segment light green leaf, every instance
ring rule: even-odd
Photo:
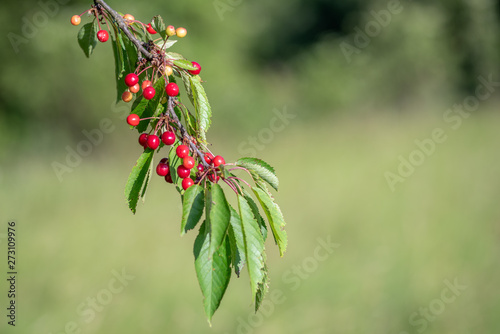
[[[266,224],[264,220],[260,214],[257,204],[256,204],[251,195],[246,189],[243,189],[243,195],[249,204],[251,208],[255,218],[258,222],[260,227],[261,232],[263,236],[264,241],[268,239],[267,238],[268,233]]]
[[[251,172],[253,172],[256,174],[270,185],[276,190],[278,190],[279,182],[275,172],[274,168],[272,167],[264,161],[256,158],[240,158],[236,163],[236,165],[247,169]]]
[[[245,255],[252,293],[252,297],[256,298],[259,287],[264,281],[264,242],[258,222],[255,219],[252,210],[244,197],[238,195],[238,206],[241,225],[245,246]]]
[[[212,184],[211,189],[207,189],[208,196],[206,205],[208,206],[206,215],[207,219],[207,223],[211,231],[210,252],[212,254],[221,246],[227,232],[230,222],[230,218],[231,216],[228,204],[223,190],[219,184]]]
[[[166,53],[166,57],[167,57],[172,60],[176,60],[185,59],[181,54],[173,52],[168,52]]]
[[[206,134],[211,124],[211,115],[212,117],[211,108],[207,96],[203,87],[201,83],[201,78],[197,76],[190,77],[191,85],[191,89],[193,96],[194,105],[196,113],[198,135],[201,140],[206,141]]]
[[[121,97],[124,91],[128,88],[125,83],[123,79],[125,71],[125,65],[123,51],[120,41],[122,35],[118,34],[116,38],[115,35],[111,33],[112,39],[113,52],[115,60],[115,74],[116,82],[117,96],[116,103],[121,102]]]
[[[254,193],[258,199],[268,219],[275,241],[279,248],[280,254],[282,257],[286,250],[287,244],[287,235],[285,231],[284,232],[285,222],[283,216],[279,207],[273,200],[268,192],[266,192],[261,189],[257,187],[251,187]]]
[[[225,238],[220,248],[213,254],[210,251],[210,243],[211,237],[209,229],[205,221],[201,227],[198,236],[195,241],[194,248],[195,266],[196,272],[202,293],[204,297],[204,307],[209,323],[211,322],[213,315],[218,308],[229,283],[231,275],[230,261],[230,251],[228,239]]]
[[[87,58],[92,54],[97,44],[97,36],[98,26],[95,20],[93,22],[83,25],[78,34],[78,42],[80,46]]]
[[[194,66],[191,61],[189,61],[185,59],[175,59],[173,62],[174,65],[183,69],[190,70],[197,70],[197,67]]]
[[[177,41],[178,40],[169,40],[165,41],[160,41],[155,44],[159,47],[158,48],[165,50],[173,46]]]
[[[193,106],[195,105],[193,97],[193,93],[191,87],[191,78],[192,76],[184,71],[180,71],[180,75],[183,81],[183,83],[190,101]]]
[[[188,231],[194,228],[201,218],[204,208],[204,200],[203,187],[198,185],[194,185],[187,189],[183,196],[183,213],[181,225],[181,235],[183,235]]]
[[[129,177],[125,188],[125,192],[126,198],[129,204],[129,207],[134,214],[136,213],[137,204],[140,196],[145,194],[145,189],[147,186],[149,179],[148,173],[149,173],[153,160],[154,151],[149,149],[145,149],[147,150],[140,156]]]
[[[229,232],[229,240],[231,248],[232,261],[235,272],[238,277],[240,276],[240,273],[246,262],[245,255],[245,245],[240,216],[236,210],[230,206],[230,215],[231,213]]]
[[[262,271],[263,273],[263,281],[258,284],[257,291],[255,298],[255,312],[257,312],[258,311],[267,292],[269,288],[269,281],[267,264],[265,263],[266,259],[265,257],[265,253],[263,254],[264,260],[264,267]]]
[[[160,17],[162,16],[156,15],[158,16],[153,17],[151,24],[152,28],[160,35],[163,40],[167,39],[166,38],[166,28],[163,19]]]

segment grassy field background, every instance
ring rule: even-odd
[[[204,318],[201,293],[195,276],[192,249],[195,233],[179,237],[180,208],[177,193],[159,177],[154,178],[145,203],[134,217],[127,209],[123,194],[125,180],[140,150],[135,144],[135,136],[124,139],[131,148],[113,145],[118,133],[110,135],[109,145],[102,145],[59,184],[51,165],[52,158],[32,154],[22,157],[23,162],[2,170],[0,196],[3,234],[10,218],[18,223],[19,273],[18,327],[14,331],[21,333],[73,333],[73,325],[84,333],[412,333],[497,333],[500,329],[497,319],[500,295],[497,285],[500,275],[498,260],[500,232],[498,202],[500,187],[498,150],[500,141],[497,115],[483,111],[472,116],[455,132],[440,120],[415,117],[327,120],[322,123],[296,126],[292,122],[260,155],[276,167],[282,186],[276,196],[287,220],[289,248],[283,259],[271,241],[267,245],[271,279],[271,294],[262,313],[253,316],[246,272],[239,280],[234,277],[210,329]],[[414,140],[427,138],[435,127],[442,127],[448,136],[413,174],[391,191],[384,177],[386,171],[397,172],[399,154],[406,157],[416,148]],[[109,282],[122,270],[132,277],[119,292],[109,294]],[[332,253],[315,251],[321,240],[334,242]],[[232,144],[219,144],[220,150],[236,157],[238,153]],[[461,289],[442,292],[456,280]],[[98,301],[94,311],[90,311],[92,298]],[[6,328],[5,319],[1,322],[2,334]]]

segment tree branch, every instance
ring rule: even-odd
[[[149,61],[153,61],[153,55],[145,49],[141,41],[138,40],[130,31],[127,25],[121,15],[120,15],[108,5],[105,1],[101,0],[94,0],[94,4],[102,6],[116,22],[119,27],[137,48],[139,52],[143,54],[145,58]]]
[[[173,97],[169,97],[168,99],[167,110],[169,112],[170,116],[178,126],[182,136],[185,138],[190,139],[191,136],[187,133],[187,131],[178,118],[176,113],[175,112],[173,104],[174,103],[174,99]],[[205,168],[206,169],[210,168],[209,167],[204,158],[204,155],[198,148],[191,140],[189,140],[189,145],[192,151],[196,153],[199,157],[201,162]]]

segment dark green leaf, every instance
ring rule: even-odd
[[[166,38],[166,28],[163,19],[161,18],[162,17],[158,15],[154,17],[151,23],[152,28],[160,35],[163,40],[167,39]]]
[[[183,198],[183,213],[181,225],[181,235],[194,228],[201,218],[204,208],[204,188],[198,185],[194,185],[189,188],[185,191]]]
[[[260,284],[264,282],[264,242],[259,225],[255,219],[252,211],[248,203],[244,197],[238,195],[238,204],[241,227],[245,244],[245,254],[252,292],[252,297],[256,299],[257,294]]]
[[[125,70],[127,74],[130,73],[134,72],[135,68],[136,68],[138,59],[137,50],[135,46],[126,35],[122,32],[121,35],[121,40],[123,44],[122,49],[123,47],[124,53]]]
[[[229,206],[223,191],[219,184],[213,184],[210,190],[206,189],[209,193],[207,205],[208,209],[206,213],[207,223],[210,228],[211,234],[210,253],[214,253],[222,244],[227,232],[230,222],[230,213]]]
[[[240,273],[246,262],[245,257],[245,245],[243,233],[241,224],[241,220],[237,211],[230,206],[230,215],[231,213],[229,232],[229,238],[231,249],[232,261],[235,272],[238,277],[240,276]]]
[[[183,69],[190,70],[196,70],[197,68],[192,63],[192,62],[185,59],[177,59],[173,61],[173,63],[174,65]]]
[[[218,308],[229,283],[231,275],[230,261],[230,250],[227,237],[224,239],[220,248],[213,254],[210,251],[210,243],[211,237],[209,229],[205,221],[201,227],[194,245],[195,267],[201,290],[204,297],[204,307],[209,323],[211,323],[212,316]]]
[[[115,60],[115,74],[116,82],[117,96],[116,103],[121,102],[121,97],[123,93],[127,88],[127,87],[123,79],[125,68],[123,52],[120,41],[115,38],[112,33],[112,40],[113,52]],[[122,35],[118,35],[119,40]]]
[[[129,207],[135,215],[136,212],[137,204],[140,196],[145,194],[145,189],[149,180],[148,174],[150,170],[153,160],[154,150],[147,149],[139,158],[136,164],[133,168],[126,185],[125,192],[126,198],[129,204]]]
[[[279,248],[280,254],[282,257],[286,250],[287,244],[287,235],[285,231],[284,232],[285,222],[283,216],[279,207],[273,200],[268,192],[266,192],[261,189],[257,187],[251,187],[254,193],[258,199],[268,219],[275,241]]]
[[[190,78],[191,84],[191,88],[193,95],[194,104],[196,112],[196,116],[197,124],[198,135],[202,141],[206,141],[206,134],[211,124],[211,115],[212,117],[211,108],[207,96],[203,87],[201,83],[201,78],[198,76],[193,76]]]
[[[98,26],[95,20],[93,22],[83,25],[78,34],[78,42],[80,46],[85,54],[88,59],[97,45],[97,34]]]
[[[276,175],[273,167],[272,167],[264,161],[256,158],[240,158],[236,163],[236,165],[247,169],[252,172],[256,174],[270,185],[276,190],[278,191],[279,181]]]

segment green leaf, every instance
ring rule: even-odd
[[[257,187],[251,187],[254,193],[258,199],[268,219],[275,241],[279,248],[280,254],[282,257],[286,250],[287,244],[287,235],[285,231],[284,232],[285,222],[283,216],[279,207],[273,200],[270,195],[270,194]]]
[[[139,158],[136,164],[133,168],[130,174],[125,188],[125,192],[126,198],[129,204],[129,207],[134,214],[136,213],[137,204],[140,197],[144,195],[149,181],[151,166],[152,166],[154,151],[149,149],[147,149]]]
[[[260,307],[263,300],[269,288],[269,284],[268,269],[266,263],[265,253],[263,254],[264,260],[264,266],[262,271],[263,273],[263,278],[262,282],[258,283],[257,292],[256,291],[255,302],[255,312],[257,312]]]
[[[173,52],[168,52],[164,55],[170,59],[175,60],[186,59],[181,54]]]
[[[249,204],[251,208],[255,218],[258,222],[260,227],[261,232],[263,236],[264,241],[267,240],[268,231],[267,230],[266,224],[264,220],[260,214],[257,204],[254,201],[252,197],[249,192],[245,189],[243,189],[243,195]]]
[[[264,240],[260,231],[259,225],[255,219],[252,210],[244,197],[238,195],[238,204],[241,227],[245,244],[245,255],[252,293],[252,297],[256,298],[259,287],[264,281],[265,276],[263,270],[265,262],[264,261]]]
[[[194,101],[193,94],[191,87],[191,75],[184,71],[180,71],[180,75],[183,81],[184,86],[186,90],[186,92],[193,106],[195,105]]]
[[[210,324],[214,313],[218,308],[229,283],[231,275],[230,261],[230,250],[227,237],[224,239],[221,247],[213,254],[210,251],[210,243],[211,237],[209,229],[205,221],[201,227],[198,235],[195,241],[194,246],[195,268],[201,290],[204,297],[204,309]]]
[[[147,118],[159,115],[164,108],[162,104],[160,103],[162,98],[165,93],[165,88],[164,90],[165,85],[163,80],[159,80],[154,84],[154,88],[156,92],[155,96],[149,101],[141,114],[136,114],[143,118]],[[151,121],[152,120],[148,119],[140,122],[140,124],[136,127],[139,133],[144,132],[148,127]]]
[[[78,34],[78,42],[83,51],[87,58],[89,58],[95,48],[97,44],[97,34],[98,26],[95,20],[93,22],[83,25]]]
[[[173,46],[177,41],[178,40],[171,40],[163,41],[163,40],[158,42],[155,44],[159,47],[158,48],[165,50]]]
[[[247,169],[251,172],[253,172],[256,174],[270,185],[276,190],[278,190],[279,182],[275,172],[274,168],[272,167],[264,161],[256,158],[240,158],[236,163],[236,165]]]
[[[206,134],[211,124],[211,115],[212,117],[211,108],[207,96],[203,87],[201,83],[201,78],[198,76],[193,76],[190,78],[191,84],[191,88],[193,95],[194,106],[196,111],[196,115],[198,135],[201,139],[201,140],[206,141]]]
[[[203,187],[198,185],[194,185],[187,189],[183,197],[183,213],[181,225],[181,235],[194,228],[201,218],[204,208],[204,200]]]
[[[197,70],[197,67],[194,66],[191,61],[189,61],[185,59],[175,59],[173,62],[174,65],[183,69],[190,70]]]
[[[231,214],[229,231],[229,240],[231,248],[232,263],[236,274],[239,278],[241,270],[244,266],[246,261],[245,254],[245,245],[241,222],[240,216],[236,210],[230,206],[230,212]]]
[[[124,51],[123,53],[124,55],[125,69],[126,73],[130,73],[134,71],[137,66],[138,58],[137,50],[135,46],[126,35],[122,32],[121,35],[122,47]]]
[[[116,38],[112,33],[112,40],[113,52],[115,60],[115,74],[116,82],[117,96],[116,103],[120,102],[123,92],[128,88],[122,79],[124,75],[125,69],[124,58],[123,53],[120,42]],[[118,38],[121,38],[121,35],[118,35]]]
[[[207,213],[206,211],[207,223],[211,231],[210,252],[212,255],[222,244],[227,232],[230,222],[230,218],[231,216],[228,204],[222,188],[219,184],[212,184],[211,189],[207,189]]]
[[[162,16],[156,15],[158,16],[154,16],[152,21],[151,24],[152,28],[160,35],[163,40],[167,39],[166,38],[166,28],[163,19],[160,17]]]

